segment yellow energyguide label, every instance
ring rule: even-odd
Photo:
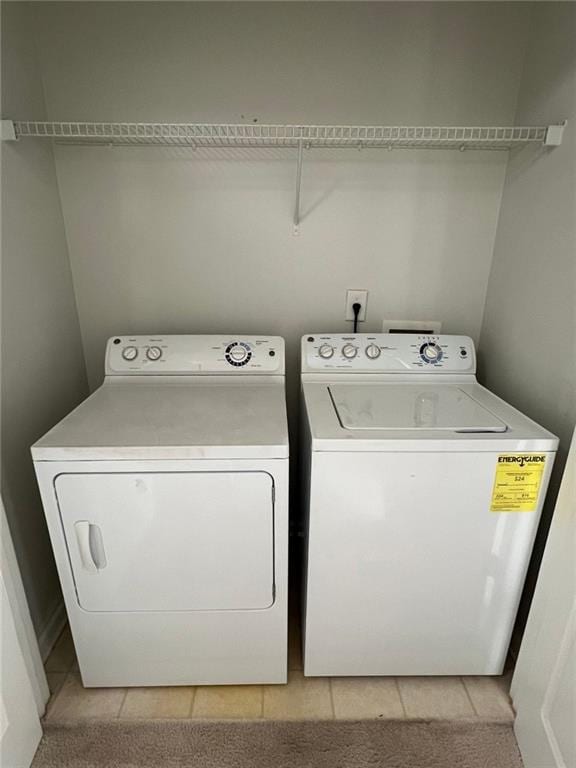
[[[522,453],[518,454],[502,454],[498,456],[491,506],[491,512],[528,512],[535,511],[538,502],[539,492],[546,461],[546,455],[535,453]]]

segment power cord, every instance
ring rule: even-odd
[[[361,308],[361,304],[359,302],[355,302],[352,306],[354,316],[353,333],[355,334],[357,333],[358,319]]]

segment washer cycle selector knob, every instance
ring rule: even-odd
[[[442,358],[443,354],[441,349],[438,345],[433,342],[431,342],[422,345],[420,349],[420,355],[423,361],[427,363],[434,363],[439,362]]]
[[[132,361],[136,359],[138,355],[138,351],[137,347],[133,346],[126,346],[122,351],[122,358],[127,361]]]
[[[334,348],[329,344],[322,344],[318,351],[319,356],[324,359],[330,359],[334,354]]]
[[[380,356],[381,352],[380,348],[375,344],[371,344],[366,347],[365,352],[366,356],[370,359],[376,359]]]
[[[147,349],[146,354],[147,358],[151,361],[155,361],[159,360],[162,356],[162,349],[156,346],[152,346]]]
[[[350,359],[355,358],[358,352],[358,348],[351,344],[345,344],[342,349],[342,354],[345,358]]]

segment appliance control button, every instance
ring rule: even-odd
[[[342,353],[345,358],[350,359],[355,358],[358,352],[358,348],[351,344],[345,344],[342,349]]]
[[[127,361],[134,361],[138,356],[138,351],[137,347],[133,346],[126,346],[122,351],[122,358]]]
[[[162,349],[156,346],[152,346],[147,349],[146,354],[147,358],[151,361],[155,361],[159,360],[162,356]]]
[[[328,359],[332,357],[334,353],[334,348],[329,344],[322,344],[318,351],[319,356],[324,359]]]
[[[370,344],[365,348],[365,353],[368,358],[373,360],[378,358],[381,353],[380,347],[375,344]]]

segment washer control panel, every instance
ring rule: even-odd
[[[302,337],[302,372],[336,372],[382,373],[407,372],[432,374],[451,373],[474,374],[476,370],[475,348],[472,339],[466,336],[447,335],[395,334],[361,334],[345,335],[312,333]]]
[[[138,336],[116,336],[109,339],[106,350],[106,375],[185,375],[208,374],[255,374],[284,375],[284,340],[279,337],[257,336],[184,335]]]

